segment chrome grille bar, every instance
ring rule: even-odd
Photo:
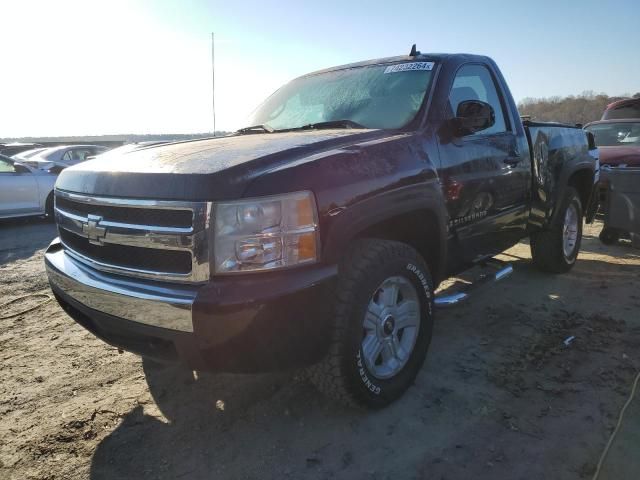
[[[139,247],[168,249],[191,250],[195,244],[195,236],[203,234],[205,232],[194,233],[193,228],[170,227],[158,226],[139,225],[102,220],[99,225],[106,229],[104,237],[100,239],[100,243],[109,243]],[[75,214],[57,207],[58,226],[85,238],[90,238],[84,228],[89,217]]]
[[[56,190],[55,216],[65,250],[78,260],[97,270],[129,276],[179,282],[203,282],[209,279],[208,242],[208,231],[211,208],[210,202],[180,202],[96,197]],[[154,254],[154,269],[141,268],[133,263],[146,255],[150,248],[156,251],[166,251],[168,256],[181,251],[181,260],[188,252],[192,263],[186,269],[182,260],[180,271],[172,271],[162,264],[157,265],[158,254]],[[153,210],[150,220],[167,222],[160,211],[185,211],[184,214],[174,212],[187,224],[190,218],[190,226],[156,225],[145,220],[146,212]],[[100,258],[102,251],[109,252],[110,262]],[[124,221],[129,215],[135,222]],[[122,255],[118,254],[119,249],[124,249]],[[168,213],[166,218],[174,218]],[[108,216],[119,218],[114,220]],[[69,234],[62,235],[63,231]]]

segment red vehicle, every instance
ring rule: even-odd
[[[608,105],[603,113],[601,120],[626,119],[640,119],[640,98],[619,100]]]
[[[596,144],[599,148],[600,160],[601,165],[606,165],[614,167],[625,166],[632,167],[640,167],[640,117],[635,119],[604,120],[592,122],[586,125],[585,129],[593,134],[595,138]]]

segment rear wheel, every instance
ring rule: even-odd
[[[613,245],[617,243],[620,238],[620,233],[618,230],[611,228],[603,228],[599,236],[600,241],[606,245]]]
[[[345,403],[377,408],[387,405],[402,395],[413,382],[424,361],[430,342],[433,324],[432,313],[432,280],[426,264],[413,248],[398,242],[371,239],[358,241],[347,254],[342,265],[335,295],[335,310],[331,344],[328,356],[311,370],[310,380],[324,393]]]
[[[554,273],[566,273],[575,265],[580,248],[582,236],[583,212],[581,202],[577,190],[572,187],[567,187],[565,194],[560,203],[557,218],[553,225],[546,230],[534,233],[531,237],[531,251],[534,264],[543,271]]]

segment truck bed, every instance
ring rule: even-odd
[[[548,221],[553,212],[553,206],[559,193],[559,186],[565,185],[567,178],[561,173],[573,170],[564,168],[568,162],[577,164],[593,162],[593,158],[598,158],[597,149],[590,134],[584,131],[580,126],[554,122],[541,122],[523,121],[530,152],[532,167],[532,222],[543,224]],[[588,210],[587,199],[583,199],[583,210]],[[588,141],[584,142],[586,134]]]

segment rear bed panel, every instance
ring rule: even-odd
[[[571,175],[581,169],[587,169],[594,176],[596,168],[596,160],[590,152],[587,136],[581,128],[568,125],[551,123],[524,122],[532,159],[532,197],[531,222],[534,226],[547,226],[554,216],[554,209],[562,195]]]

